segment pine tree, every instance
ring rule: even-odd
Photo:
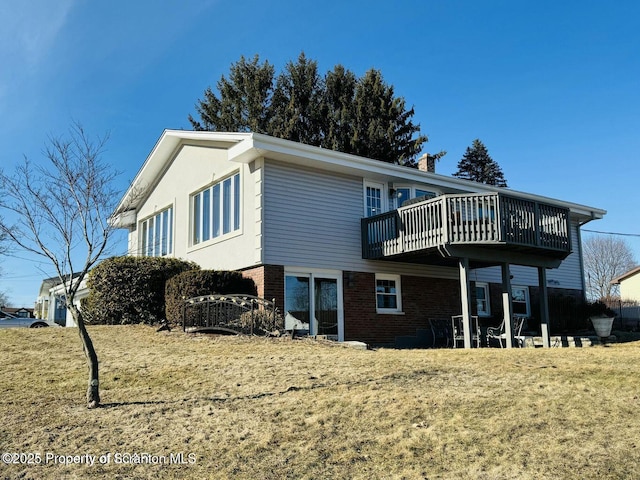
[[[196,109],[202,121],[197,121],[190,114],[188,118],[195,130],[216,131],[252,131],[266,134],[269,128],[270,116],[269,112],[273,91],[274,67],[267,61],[261,64],[257,55],[249,62],[242,55],[238,62],[231,65],[230,72],[228,79],[223,75],[217,84],[220,94],[219,98],[209,87],[204,91],[205,98],[196,104]]]
[[[327,72],[324,81],[324,94],[321,108],[323,124],[323,136],[321,144],[322,147],[347,153],[353,153],[354,127],[355,112],[354,101],[357,79],[355,74],[341,65],[336,65],[332,71]]]
[[[317,69],[317,62],[307,59],[304,53],[300,53],[297,63],[289,62],[286,66],[285,71],[278,76],[276,86],[271,105],[272,117],[268,130],[270,135],[312,145],[320,145],[322,137],[321,112],[321,102],[323,94],[323,85]]]
[[[452,175],[461,178],[500,187],[507,187],[507,183],[500,167],[489,155],[486,147],[479,139],[475,139],[471,147],[467,147],[462,159],[458,162],[458,171]]]
[[[414,109],[406,109],[404,98],[395,96],[393,87],[385,83],[380,72],[372,69],[359,79],[352,72],[339,65],[323,77],[318,74],[317,63],[301,53],[296,63],[290,61],[277,77],[274,88],[274,68],[268,62],[260,63],[257,55],[249,62],[243,57],[231,67],[228,79],[223,75],[217,84],[218,94],[207,88],[202,99],[195,104],[200,120],[189,115],[189,120],[195,130],[226,131],[251,131],[377,159],[391,163],[413,166],[427,137],[420,134],[420,126],[412,122]]]

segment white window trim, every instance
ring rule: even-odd
[[[228,239],[242,234],[243,228],[243,179],[240,170],[235,170],[219,178],[196,191],[190,194],[189,200],[190,204],[189,230],[189,251],[199,249]],[[222,199],[224,195],[223,188],[223,184],[226,180],[231,179],[232,190],[231,197],[230,223],[233,225],[235,217],[234,194],[234,183],[233,178],[238,174],[238,187],[239,203],[238,208],[239,228],[234,230],[233,227],[228,233],[223,233],[224,212],[222,200],[220,204],[220,210],[221,214],[219,220],[221,233],[217,236],[213,237],[213,211],[210,211],[210,237],[206,240],[201,240],[196,243],[194,238],[195,204],[195,198],[207,190],[211,189],[216,185],[220,185],[220,195]],[[202,236],[202,232],[204,225],[201,218],[200,225],[200,236]],[[200,208],[203,208],[201,204]]]
[[[285,267],[283,285],[286,294],[286,286],[285,284],[287,276],[297,276],[309,278],[310,284],[310,297],[309,302],[311,311],[315,311],[315,299],[312,293],[314,281],[317,278],[335,279],[337,283],[338,330],[338,342],[344,342],[344,313],[343,290],[343,282],[342,271],[336,270],[330,270],[314,268],[294,267]],[[317,330],[317,320],[313,318],[310,325],[310,333],[314,335]]]
[[[386,189],[386,185],[381,182],[372,181],[368,180],[364,180],[363,185],[363,213],[364,217],[368,217],[367,206],[367,187],[375,188],[380,189],[381,195],[381,212],[377,212],[376,214],[384,213],[388,211],[389,205],[388,191]]]
[[[529,317],[530,317],[531,312],[530,299],[529,288],[528,286],[520,285],[512,285],[512,304],[516,302],[513,299],[513,291],[516,289],[523,289],[525,294],[525,311],[526,309],[524,316]],[[522,315],[521,312],[520,314],[516,314],[518,315]],[[520,303],[522,302],[517,302]]]
[[[175,248],[175,212],[174,205],[170,204],[165,207],[146,217],[138,222],[138,251],[140,256],[167,257],[173,255]],[[169,225],[165,225],[163,221],[160,230],[160,241],[153,248],[152,255],[148,255],[149,241],[149,229],[143,226],[153,218],[154,224],[154,232],[156,222],[160,219],[165,211],[169,211],[167,220]],[[167,236],[167,252],[162,256],[162,238]],[[155,251],[157,246],[158,252]]]
[[[402,307],[401,276],[392,274],[375,274],[375,281],[374,288],[375,296],[376,312],[379,314],[393,314],[400,315],[404,314]],[[390,280],[395,281],[396,289],[396,294],[397,308],[378,308],[377,295],[378,295],[377,288],[377,280]]]
[[[491,316],[490,294],[490,290],[488,282],[476,282],[475,284],[476,288],[483,288],[485,291],[486,310],[481,312],[479,309],[477,312],[478,316],[487,317]]]

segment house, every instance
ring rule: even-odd
[[[515,313],[529,317],[529,328],[537,328],[549,345],[549,302],[554,298],[584,298],[580,226],[604,216],[605,210],[436,174],[428,156],[421,158],[419,170],[253,133],[196,132],[167,130],[163,133],[120,202],[112,220],[117,227],[128,229],[128,251],[130,255],[170,256],[195,261],[203,268],[238,270],[255,281],[260,296],[276,300],[285,313],[288,328],[308,328],[310,334],[387,345],[429,327],[430,321],[462,314],[465,327],[464,345],[471,347],[471,316],[479,315],[481,322],[497,322],[506,317],[508,345],[512,344],[511,322]]]
[[[0,318],[35,318],[34,313],[34,308],[18,307],[20,308],[12,307],[4,307],[4,306],[0,308]]]
[[[636,267],[613,279],[610,283],[613,285],[619,285],[620,293],[620,298],[625,301],[629,301],[640,302],[640,267]]]
[[[72,327],[76,326],[71,314],[67,306],[64,289],[64,285],[60,282],[60,278],[56,276],[43,280],[40,288],[35,307],[35,318],[46,319],[63,326]],[[86,285],[86,277],[81,284],[74,298],[74,303],[80,308],[81,300],[89,295],[89,290]],[[68,281],[68,275],[64,278]]]

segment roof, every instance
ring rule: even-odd
[[[615,278],[611,280],[610,284],[619,284],[623,281],[639,273],[640,273],[640,266],[638,266]]]
[[[59,276],[55,276],[43,280],[39,292],[39,296],[48,296],[50,289],[62,283]],[[63,276],[65,281],[69,279],[71,275],[67,274]],[[75,272],[73,275],[74,278],[80,274],[79,272]]]
[[[249,163],[262,157],[342,173],[362,176],[373,180],[378,179],[384,181],[426,183],[434,186],[464,193],[502,192],[526,199],[566,207],[582,223],[601,218],[606,214],[605,210],[588,206],[528,193],[419,170],[415,168],[398,165],[273,137],[264,134],[171,130],[165,130],[159,139],[121,200],[114,214],[114,223],[118,224],[118,216],[137,209],[146,199],[146,194],[141,192],[152,190],[163,173],[168,168],[181,145],[199,145],[226,149],[229,162]]]
[[[0,317],[8,317],[15,318],[19,313],[24,312],[28,313],[30,318],[34,318],[34,308],[26,307],[3,307],[0,311]]]

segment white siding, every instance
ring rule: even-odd
[[[264,171],[264,263],[281,265],[342,270],[432,276],[457,279],[457,269],[392,262],[362,260],[360,222],[363,215],[363,178],[336,174],[266,160]]]
[[[186,145],[180,149],[143,204],[137,211],[137,222],[171,205],[174,206],[173,257],[194,261],[205,269],[239,269],[255,265],[260,252],[256,252],[256,242],[260,241],[255,229],[261,224],[255,220],[260,217],[260,194],[254,190],[260,186],[261,169],[254,164],[246,165],[228,161],[226,149],[210,148]],[[191,246],[191,195],[228,175],[240,171],[241,193],[241,227],[239,231],[225,237],[203,242],[195,246]],[[138,228],[130,234],[129,242],[130,254],[136,254],[138,249],[137,238],[140,229]]]
[[[561,264],[557,269],[548,269],[547,274],[548,286],[552,288],[575,289],[582,290],[582,274],[580,266],[580,244],[578,232],[579,227],[576,223],[572,223],[571,233],[572,247],[572,252]],[[513,276],[512,284],[528,286],[538,286],[538,277],[537,268],[513,265],[509,268]],[[502,283],[500,267],[491,267],[489,268],[479,269],[472,271],[471,280],[494,283]]]
[[[634,274],[620,282],[620,294],[621,298],[625,301],[629,300],[640,301],[640,274]]]

